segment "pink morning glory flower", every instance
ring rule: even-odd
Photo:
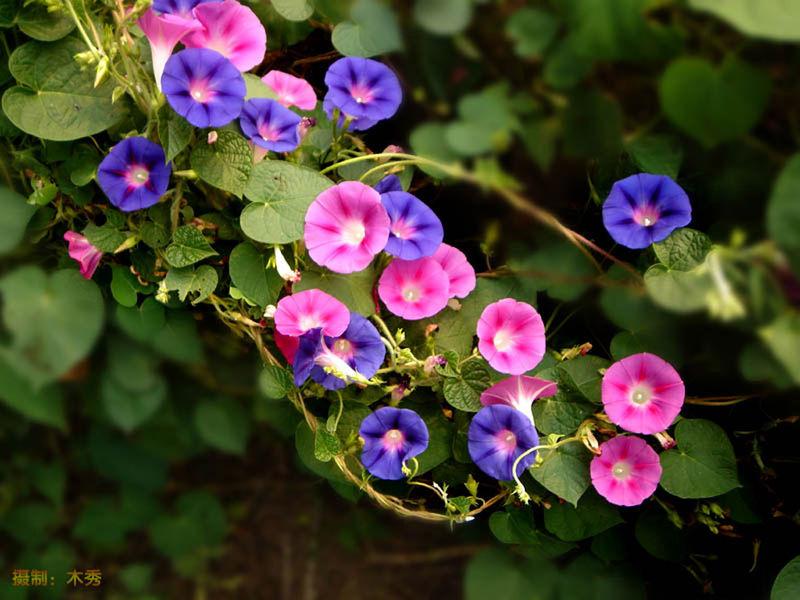
[[[449,279],[450,285],[450,297],[464,298],[472,292],[476,285],[476,277],[474,269],[468,261],[463,252],[456,248],[447,244],[442,243],[431,257],[442,266]]]
[[[103,254],[100,250],[93,246],[85,236],[73,231],[67,231],[63,237],[68,243],[68,253],[70,257],[79,263],[81,275],[86,279],[91,279],[99,264]]]
[[[380,200],[380,195],[370,187],[357,181],[345,181],[329,188],[320,193],[308,209],[305,219],[304,240],[311,258],[317,263],[339,273],[350,273],[363,270],[386,245],[389,235],[390,219]]]
[[[447,275],[438,263],[429,257],[409,261],[395,258],[382,273],[378,285],[378,295],[391,313],[409,320],[416,320],[432,316],[444,309],[449,299],[449,285]]]
[[[282,334],[288,336],[300,336],[312,329],[321,328],[323,334],[336,337],[342,334],[346,329],[350,321],[350,312],[343,303],[323,291],[316,288],[292,294],[281,299],[278,303],[274,317],[275,327]]]
[[[204,28],[189,35],[184,41],[184,45],[189,48],[204,48],[217,51],[228,59],[242,72],[248,71],[262,62],[266,51],[266,31],[255,13],[235,0],[225,0],[225,2],[200,4],[193,9],[194,16]]]
[[[533,368],[541,361],[545,351],[545,329],[540,315],[530,304],[507,298],[486,306],[477,324],[477,334],[479,338],[479,351],[494,369],[500,372],[519,375]]]
[[[653,434],[663,431],[670,426],[681,410],[685,397],[685,389],[684,384],[676,370],[667,362],[655,355],[648,353],[641,353],[624,358],[608,368],[603,378],[601,391],[605,412],[613,423],[634,433]]]
[[[316,94],[310,84],[303,79],[294,76],[277,70],[271,70],[261,79],[277,96],[278,102],[287,107],[296,106],[303,110],[310,111],[315,109],[317,102]]]
[[[557,384],[551,381],[523,375],[518,375],[507,378],[491,386],[481,394],[480,399],[482,405],[487,406],[501,404],[511,406],[526,415],[533,424],[532,405],[537,398],[554,396],[557,392]]]
[[[157,87],[161,91],[161,80],[165,65],[176,45],[184,39],[189,33],[201,29],[202,25],[197,20],[188,20],[177,15],[169,14],[158,15],[153,8],[149,8],[138,21],[138,25],[148,39],[150,45],[154,75]]]
[[[592,484],[599,494],[612,504],[623,506],[636,506],[652,495],[657,488],[662,472],[658,454],[641,438],[634,436],[617,436],[600,445],[600,455],[594,458],[589,466]]]

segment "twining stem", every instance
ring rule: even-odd
[[[536,451],[544,449],[554,449],[564,444],[581,441],[581,436],[572,436],[558,441],[552,444],[545,444],[532,447],[520,454],[514,462],[512,466],[512,472],[518,490],[525,490],[524,486],[521,481],[518,474],[518,466],[523,459]]]
[[[721,407],[732,406],[746,401],[758,397],[758,394],[750,394],[752,395],[736,396],[723,396],[700,398],[686,398],[684,403],[695,405],[717,407]]]

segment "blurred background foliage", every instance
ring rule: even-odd
[[[433,168],[414,183],[444,222],[450,241],[465,249],[478,270],[506,270],[530,301],[537,300],[559,349],[591,343],[596,354],[614,360],[642,350],[657,353],[679,367],[696,402],[684,413],[721,424],[733,443],[741,486],[717,498],[652,503],[638,514],[620,512],[587,493],[577,506],[555,503],[540,522],[530,512],[513,506],[451,532],[393,521],[359,498],[330,464],[316,460],[313,437],[289,404],[275,373],[264,372],[254,348],[230,335],[210,310],[190,312],[176,300],[164,306],[125,268],[98,271],[105,295],[70,271],[50,275],[63,243],[47,231],[58,192],[82,205],[99,193],[92,177],[101,155],[93,145],[30,141],[0,112],[0,171],[8,182],[21,171],[32,186],[0,191],[2,274],[21,263],[30,265],[1,278],[3,343],[0,347],[0,552],[2,598],[25,598],[28,591],[10,586],[12,568],[47,569],[58,577],[75,567],[103,569],[102,597],[123,599],[292,597],[419,598],[461,593],[471,599],[698,597],[790,599],[800,596],[800,565],[788,562],[800,552],[797,438],[800,376],[800,79],[800,4],[791,0],[423,0],[407,1],[263,0],[249,4],[268,26],[269,50],[265,65],[303,75],[320,90],[325,67],[337,54],[384,57],[403,78],[408,96],[399,116],[372,129],[365,139],[374,150],[395,143],[425,157],[471,165],[478,187],[447,180]],[[613,181],[641,170],[677,178],[693,200],[693,227],[643,254],[613,248],[598,211]],[[34,3],[0,0],[0,87],[14,85],[6,62],[12,50],[29,38],[48,41],[70,34],[70,22]],[[601,269],[541,222],[530,206],[551,210],[562,223],[628,262],[650,266],[642,279],[601,259]],[[463,478],[464,427],[446,423],[437,476],[456,483]],[[575,393],[562,398],[580,423],[593,382],[568,372]],[[96,246],[113,250],[125,239],[112,219],[91,237]],[[543,402],[537,406],[537,425],[556,433],[559,429]],[[60,581],[37,592],[42,597],[64,597],[69,589]],[[523,206],[488,190],[518,191]],[[587,458],[563,453],[562,468]],[[553,483],[529,481],[545,497]],[[159,215],[152,215],[151,238],[157,244]],[[347,412],[356,423],[358,405]]]

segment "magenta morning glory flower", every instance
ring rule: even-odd
[[[274,152],[289,152],[295,149],[300,143],[298,127],[302,118],[273,99],[254,98],[245,102],[240,117],[240,125],[244,134],[256,145]]]
[[[241,72],[248,71],[262,62],[266,51],[266,31],[255,13],[235,0],[226,0],[218,3],[206,3],[196,6],[193,10],[194,17],[203,25],[203,29],[197,31],[188,36],[183,44],[188,48],[203,48],[217,51],[230,61]]]
[[[685,389],[684,384],[676,370],[667,362],[655,355],[648,353],[640,353],[625,358],[612,364],[605,373],[602,383],[602,399],[606,414],[613,423],[634,433],[653,434],[663,431],[670,426],[681,410],[685,397]]]
[[[389,218],[380,201],[380,195],[367,185],[356,181],[344,181],[321,192],[310,206],[305,216],[304,239],[309,254],[316,263],[338,273],[350,273],[363,270],[385,246],[389,235]]]
[[[195,19],[191,11],[198,5],[207,2],[218,2],[222,0],[154,0],[151,8],[159,13],[174,15],[188,20]]]
[[[468,430],[468,451],[475,464],[486,474],[498,480],[506,481],[514,479],[513,465],[517,458],[524,452],[538,445],[539,441],[538,435],[531,421],[521,412],[505,405],[493,405],[482,408],[473,418]],[[532,452],[518,463],[517,476],[535,462],[536,452]]]
[[[449,299],[449,285],[447,276],[439,264],[430,257],[409,261],[395,258],[382,273],[378,285],[378,295],[391,313],[409,320],[416,320],[432,316],[444,309]]]
[[[99,264],[103,254],[104,253],[92,245],[85,236],[73,231],[67,231],[63,237],[68,243],[68,253],[70,257],[79,263],[81,275],[86,279],[91,279]]]
[[[641,249],[666,238],[673,230],[687,225],[691,220],[691,207],[689,199],[684,190],[668,176],[640,173],[618,181],[614,184],[603,206],[603,222],[610,235],[618,243],[631,249]]]
[[[277,95],[277,99],[284,107],[296,106],[301,109],[306,111],[310,111],[315,109],[317,102],[316,94],[310,84],[305,80],[277,70],[270,70],[261,80]]]
[[[545,332],[543,322],[538,312],[529,304],[507,298],[486,306],[477,324],[477,334],[479,338],[479,351],[494,369],[503,373],[519,375],[535,367],[541,360],[545,351]]]
[[[114,146],[98,167],[97,176],[98,184],[113,205],[123,211],[128,212],[150,207],[158,202],[167,189],[172,169],[171,163],[166,163],[165,155],[161,146],[142,137],[130,137],[124,139]]]
[[[592,459],[590,466],[591,481],[597,492],[612,504],[623,506],[637,506],[654,493],[660,480],[662,472],[658,454],[641,438],[634,436],[617,436],[600,445],[600,455]]]
[[[154,77],[159,90],[161,90],[161,81],[165,65],[177,44],[189,33],[203,26],[197,21],[170,14],[159,15],[150,7],[137,22],[147,38],[150,45]]]
[[[322,336],[320,329],[311,330],[300,337],[300,344],[293,361],[295,382],[298,386],[303,384],[309,376],[328,390],[336,390],[345,387],[346,381],[332,373],[326,373],[325,367],[331,368],[335,371],[352,379],[357,379],[349,372],[352,370],[364,379],[369,379],[377,372],[385,357],[385,347],[376,328],[364,317],[356,313],[351,313],[349,325],[343,334],[337,337]]]
[[[300,336],[314,328],[321,328],[324,335],[339,336],[344,332],[350,322],[350,313],[344,304],[332,296],[318,289],[311,289],[286,296],[279,301],[274,316],[275,327],[281,334],[289,336]]]
[[[485,406],[498,405],[508,405],[521,412],[533,422],[532,405],[535,400],[541,397],[551,397],[557,393],[557,384],[551,381],[523,375],[518,375],[507,378],[493,385],[484,391],[480,397],[481,404]]]
[[[245,82],[240,72],[221,54],[212,50],[193,48],[183,50],[175,54],[167,61],[162,79],[162,89],[171,107],[193,125],[197,127],[218,127],[228,124],[241,113],[246,91]]]
[[[342,114],[355,119],[350,128],[362,130],[371,127],[375,122],[392,117],[398,109],[402,99],[402,90],[398,79],[394,72],[382,63],[371,59],[355,57],[345,57],[334,62],[329,68],[324,78],[328,89],[323,105],[330,119],[334,109],[338,109]]]
[[[427,450],[429,439],[428,429],[423,420],[413,410],[388,407],[382,407],[366,417],[361,423],[359,434],[364,443],[361,459],[362,464],[373,476],[386,480],[397,480],[403,478],[403,463]]]
[[[274,331],[274,341],[279,350],[289,364],[293,364],[299,345],[299,337],[295,336],[288,336],[281,333],[276,329]]]
[[[393,174],[391,174],[384,177],[373,187],[380,194],[384,194],[390,192],[403,192],[402,184],[398,176]]]
[[[389,237],[385,247],[386,252],[404,260],[413,260],[432,255],[443,241],[443,228],[441,222],[434,212],[420,200],[411,194],[403,191],[392,191],[380,195],[380,200],[389,216],[391,224]]]
[[[463,252],[456,248],[442,242],[431,257],[441,265],[448,277],[450,285],[450,297],[464,298],[472,292],[476,285],[476,277],[474,269],[468,261]]]

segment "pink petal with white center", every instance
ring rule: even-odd
[[[196,6],[193,10],[194,17],[202,24],[203,28],[187,37],[183,44],[190,48],[205,48],[217,51],[228,59],[242,72],[248,71],[262,62],[266,51],[266,31],[255,13],[235,0],[226,0],[220,3],[206,3]]]
[[[80,266],[80,273],[86,279],[91,279],[99,264],[103,254],[101,251],[91,244],[87,238],[73,231],[67,231],[63,237],[68,243],[68,253],[70,257],[78,262]]]
[[[497,404],[503,404],[511,406],[524,414],[533,422],[532,405],[535,400],[542,397],[549,397],[557,394],[557,383],[539,378],[521,375],[507,378],[491,386],[482,393],[480,399],[482,405],[487,406]]]
[[[310,84],[303,79],[291,75],[277,70],[271,70],[261,79],[265,84],[276,93],[278,102],[287,107],[296,106],[303,110],[310,111],[315,109],[317,102],[316,94]]]
[[[507,298],[486,306],[477,324],[477,334],[479,338],[479,351],[495,370],[514,375],[519,375],[535,367],[541,360],[544,355],[546,345],[544,324],[538,312],[529,304]]]
[[[345,305],[335,298],[318,289],[311,289],[286,296],[279,301],[274,317],[275,328],[282,334],[288,336],[299,336],[312,329],[321,328],[324,335],[335,337],[340,336],[350,323],[350,312]]]
[[[449,299],[449,282],[446,274],[437,261],[429,257],[409,261],[395,258],[384,271],[379,279],[378,290],[379,296],[390,312],[409,320],[416,320],[432,316],[444,309]]]
[[[447,274],[450,282],[450,297],[464,298],[473,291],[476,285],[476,277],[474,269],[468,261],[465,255],[459,250],[443,242],[432,256],[442,267]]]
[[[658,454],[642,439],[635,436],[618,436],[601,444],[600,449],[601,454],[593,459],[590,465],[591,482],[599,494],[613,504],[624,506],[637,506],[654,493],[661,478],[662,470]]]
[[[141,16],[137,23],[147,38],[150,44],[154,76],[157,87],[161,91],[161,80],[165,64],[170,57],[176,45],[180,42],[189,34],[202,28],[200,22],[196,20],[188,20],[172,14],[164,14],[160,15],[154,12],[151,7]]]

